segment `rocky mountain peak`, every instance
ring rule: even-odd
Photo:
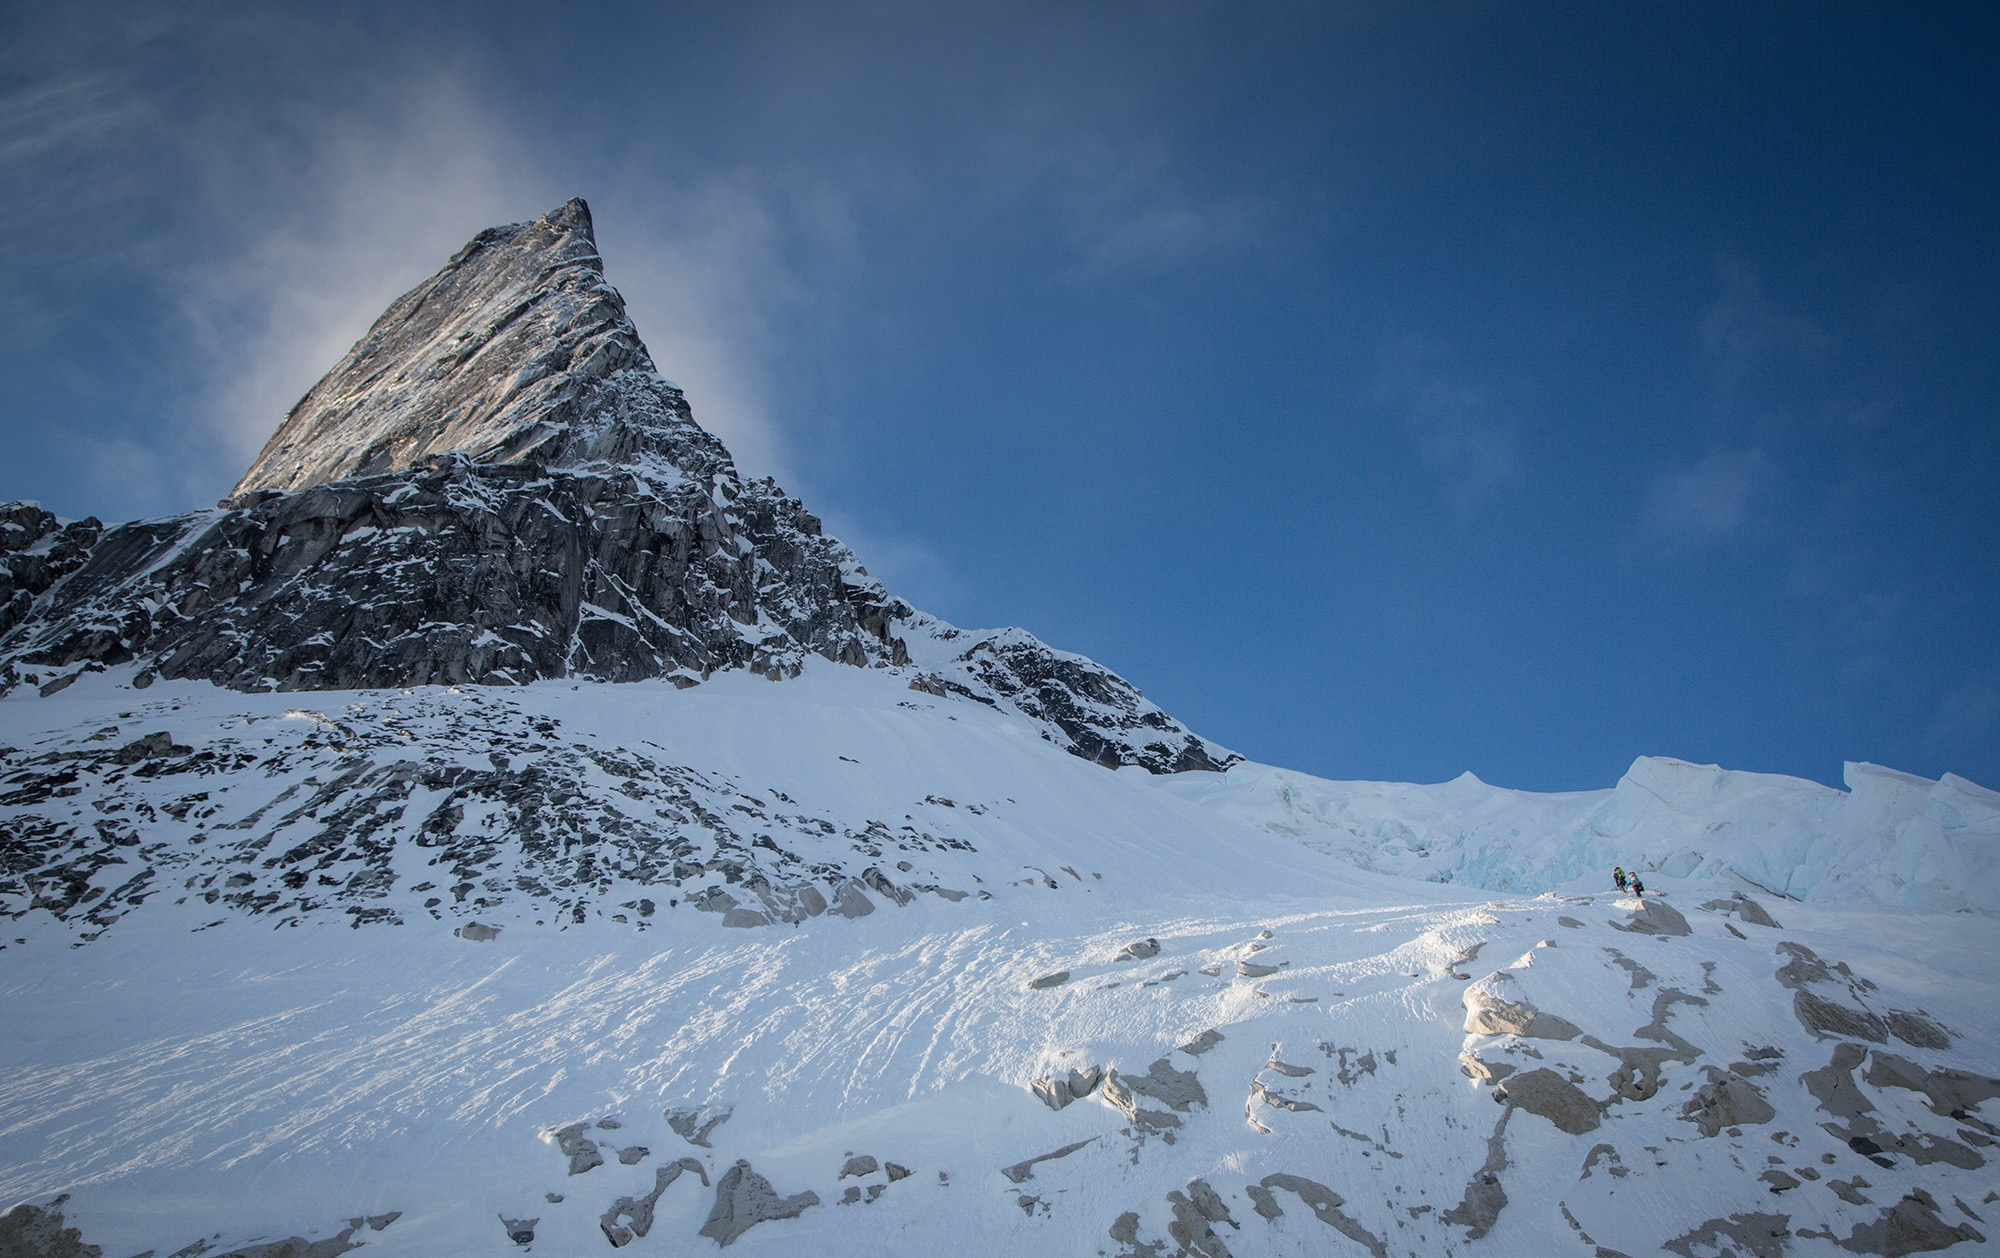
[[[214,510],[102,529],[95,519],[67,526],[26,503],[0,508],[0,695],[24,684],[52,696],[88,673],[126,667],[136,688],[160,678],[203,680],[240,690],[356,690],[444,684],[519,685],[560,677],[698,685],[720,670],[747,669],[775,681],[798,676],[812,656],[847,666],[910,670],[909,689],[1016,712],[1069,752],[1109,767],[1140,764],[1157,773],[1220,768],[1236,757],[1198,738],[1111,671],[1014,630],[966,633],[890,595],[804,505],[768,479],[741,479],[723,443],[696,424],[682,391],[659,375],[603,270],[585,202],[575,199],[536,220],[482,231],[438,273],[403,296],[290,413],[231,496]]]
[[[295,405],[231,494],[237,501],[258,490],[293,490],[346,478],[414,468],[435,453],[460,452],[482,462],[509,462],[534,454],[546,463],[576,456],[602,434],[605,385],[619,372],[651,373],[654,366],[615,289],[606,282],[586,202],[575,198],[536,220],[487,229],[473,238],[444,268],[393,303],[346,356]],[[647,418],[676,427],[690,419],[679,391],[659,380],[658,405]]]

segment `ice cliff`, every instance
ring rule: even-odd
[[[1611,790],[1542,794],[1491,786],[1471,774],[1437,785],[1331,781],[1250,762],[1174,782],[1165,788],[1359,867],[1437,882],[1532,894],[1580,883],[1599,889],[1616,865],[1658,882],[1658,876],[1718,882],[1745,891],[1827,903],[1871,903],[1934,910],[2000,912],[2000,795],[1949,772],[1937,781],[1862,762],[1844,766],[1845,791],[1789,776],[1729,770],[1665,757],[1639,757]]]

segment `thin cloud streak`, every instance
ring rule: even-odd
[[[1191,187],[1176,173],[1185,163],[1159,141],[1107,128],[1079,131],[1073,121],[1063,122],[1045,107],[1018,112],[1012,124],[995,131],[990,147],[991,160],[982,176],[989,197],[1015,207],[1030,207],[1056,224],[1073,259],[1058,276],[1079,283],[1103,281],[1127,272],[1165,269],[1258,247],[1268,230],[1268,212],[1253,198],[1241,195],[1207,195]]]
[[[773,414],[773,364],[784,359],[783,322],[816,303],[819,285],[853,265],[858,256],[852,194],[834,183],[797,174],[782,176],[745,168],[701,178],[681,192],[638,199],[627,189],[614,198],[616,213],[598,213],[600,246],[607,256],[607,275],[627,299],[628,309],[661,371],[685,388],[698,423],[722,439],[748,475],[774,477],[790,489],[797,478],[782,427]]]
[[[481,227],[523,217],[514,188],[549,182],[537,173],[503,170],[499,132],[461,85],[446,79],[413,94],[395,93],[393,107],[330,112],[297,121],[291,129],[302,145],[291,187],[280,204],[239,205],[235,193],[264,173],[261,159],[245,164],[238,155],[255,144],[230,144],[228,153],[209,152],[213,167],[204,173],[219,228],[247,241],[232,257],[167,277],[178,293],[190,345],[202,363],[201,382],[183,417],[187,430],[212,429],[214,442],[237,469],[248,464],[292,405],[365,331],[393,299],[428,275]]]
[[[1408,436],[1425,468],[1435,477],[1441,494],[1460,521],[1469,521],[1526,482],[1526,465],[1520,450],[1518,428],[1489,387],[1465,383],[1421,368],[1419,351],[1407,345],[1390,350],[1376,393],[1376,399],[1401,412]]]
[[[1825,354],[1831,339],[1809,319],[1784,309],[1753,270],[1733,260],[1719,268],[1720,292],[1702,312],[1695,325],[1695,372],[1706,375],[1711,398],[1707,427],[1716,446],[1696,462],[1659,469],[1640,504],[1631,546],[1657,554],[1684,555],[1709,549],[1736,537],[1772,502],[1787,479],[1782,450],[1793,426],[1788,412],[1767,402],[1775,383],[1799,365],[1811,365]],[[1699,430],[1702,422],[1696,417],[1689,426]]]
[[[1926,731],[1926,737],[1933,746],[1946,750],[1979,744],[1991,736],[2000,725],[2000,661],[1969,670],[1955,686],[1944,694],[1938,704],[1936,718]]]
[[[1776,368],[1789,360],[1814,360],[1826,352],[1831,339],[1811,321],[1782,309],[1756,274],[1739,263],[1729,263],[1722,269],[1722,293],[1703,315],[1698,328],[1699,343],[1714,378],[1717,402],[1723,419],[1741,421],[1740,409],[1751,401],[1756,387]]]
[[[134,305],[152,304],[153,373],[134,400],[145,413],[116,416],[81,442],[91,454],[79,484],[92,501],[117,503],[120,516],[203,506],[226,490],[299,396],[358,338],[387,303],[438,265],[474,231],[463,219],[492,221],[505,201],[500,139],[461,75],[445,67],[428,74],[378,75],[343,100],[314,99],[305,87],[251,109],[246,102],[271,88],[261,67],[284,61],[274,55],[326,37],[311,21],[250,20],[225,12],[204,28],[144,21],[115,6],[48,33],[49,68],[14,96],[53,104],[14,122],[4,141],[6,175],[47,189],[40,204],[9,203],[22,235],[63,244],[67,272],[24,257],[8,267],[21,292],[81,280]],[[224,67],[198,94],[175,69],[194,46]],[[5,314],[23,336],[41,330],[18,297]],[[74,66],[102,60],[118,66],[117,74],[79,74]]]
[[[1713,452],[1692,466],[1661,473],[1649,490],[1641,509],[1638,530],[1639,540],[1677,552],[1695,550],[1724,541],[1739,532],[1750,518],[1755,505],[1775,486],[1778,476],[1776,467],[1759,449]]]
[[[148,412],[100,433],[82,488],[127,513],[171,511],[208,502],[230,485],[294,403],[391,302],[484,226],[527,218],[579,193],[595,204],[608,268],[662,372],[685,387],[699,422],[725,439],[746,471],[806,490],[777,416],[776,364],[794,359],[796,322],[864,260],[858,219],[923,196],[972,197],[978,215],[1053,224],[1068,253],[1048,278],[1089,285],[1257,247],[1266,223],[1253,200],[1188,187],[1176,153],[1121,113],[1079,130],[1071,112],[1033,94],[974,126],[958,186],[930,187],[894,155],[827,170],[785,159],[705,169],[654,151],[581,181],[575,146],[537,130],[554,124],[519,108],[468,51],[456,62],[419,61],[373,31],[322,15],[217,7],[196,18],[157,19],[138,6],[110,6],[71,18],[44,18],[49,67],[14,90],[0,136],[0,166],[20,185],[44,183],[62,206],[83,207],[98,246],[90,263],[165,306],[170,377],[148,381]],[[339,82],[280,78],[269,68],[314,45],[352,64]],[[197,53],[214,78],[197,93],[174,67]],[[14,296],[9,322],[32,328],[32,301]],[[70,224],[38,223],[51,237]]]

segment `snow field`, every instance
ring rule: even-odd
[[[840,823],[819,849],[779,834],[811,861],[858,841],[893,879],[968,891],[966,898],[874,896],[872,912],[737,929],[687,903],[617,922],[611,911],[648,888],[616,874],[582,888],[583,921],[550,910],[568,891],[426,906],[415,885],[441,877],[415,834],[440,801],[424,787],[402,802],[384,904],[406,924],[351,923],[337,908],[265,915],[181,893],[220,840],[191,843],[200,808],[152,824],[186,856],[155,894],[98,930],[24,909],[0,951],[0,996],[17,1015],[0,1041],[0,1197],[44,1205],[63,1192],[65,1221],[111,1255],[331,1237],[374,1217],[346,1239],[383,1253],[514,1253],[530,1219],[529,1253],[604,1253],[667,1166],[695,1159],[660,1192],[630,1252],[706,1252],[718,1187],[741,1160],[798,1209],[732,1235],[736,1253],[897,1253],[1371,1253],[1719,1252],[1753,1218],[1784,1216],[1786,1253],[1832,1253],[1921,1188],[1956,1228],[1993,1188],[1983,1131],[1872,1073],[1886,1055],[1928,1070],[1999,1075],[2000,995],[1992,917],[1753,896],[1779,927],[1721,908],[1738,883],[1718,875],[1659,879],[1687,934],[1637,934],[1641,905],[1602,894],[1504,895],[1356,870],[1199,794],[1222,776],[1109,772],[1061,752],[1019,717],[912,691],[894,671],[825,667],[784,683],[724,674],[699,687],[540,685],[515,691],[247,696],[167,682],[137,695],[108,675],[41,701],[0,704],[0,746],[77,746],[114,724],[117,742],[162,728],[192,749],[278,730],[264,764],[206,780],[216,820],[247,815],[294,784],[387,759],[391,739],[474,764],[506,730],[514,769],[578,744],[636,750],[706,781],[693,798]],[[1841,1122],[1806,1082],[1848,1041],[1868,1056],[1849,1081],[1883,1131],[1906,1134],[1927,1161],[1878,1141],[1885,1167],[1824,1128]],[[1950,1031],[1944,1048],[1815,1034],[1796,1012],[1800,990],[1868,1016],[1917,1011]],[[1572,1038],[1467,1033],[1467,990],[1496,991],[1572,1026]],[[1587,1111],[1495,1102],[1497,1081],[1469,1078],[1460,1058],[1550,1074],[1585,1098]],[[1704,1133],[1687,1108],[1716,1074],[1743,1074],[1773,1114]],[[162,776],[79,778],[79,793],[34,803],[39,816],[150,792],[161,810],[191,784]],[[1645,1099],[1619,1096],[1611,1078],[1630,1049],[1676,1052]],[[1116,1074],[1058,1110],[1032,1085],[1094,1067]],[[1852,974],[1786,986],[1784,941]],[[967,845],[902,850],[871,836],[920,833]],[[496,878],[522,859],[498,841]],[[337,725],[342,749],[307,741]]]

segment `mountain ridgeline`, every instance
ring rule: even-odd
[[[1155,773],[1222,768],[1237,758],[1197,737],[1109,670],[1014,631],[967,634],[894,599],[806,508],[769,479],[745,480],[721,442],[696,424],[682,391],[660,376],[603,270],[586,204],[575,199],[537,220],[482,231],[438,273],[400,298],[289,414],[230,496],[215,509],[106,528],[93,519],[67,524],[30,503],[0,506],[0,695],[28,685],[52,696],[84,673],[131,665],[138,687],[160,678],[205,680],[242,691],[394,688],[430,684],[517,685],[548,677],[697,684],[720,670],[749,669],[776,680],[797,676],[810,655],[857,667],[912,668],[914,689],[973,698],[1040,722],[1050,740],[1105,766],[1140,765]]]

